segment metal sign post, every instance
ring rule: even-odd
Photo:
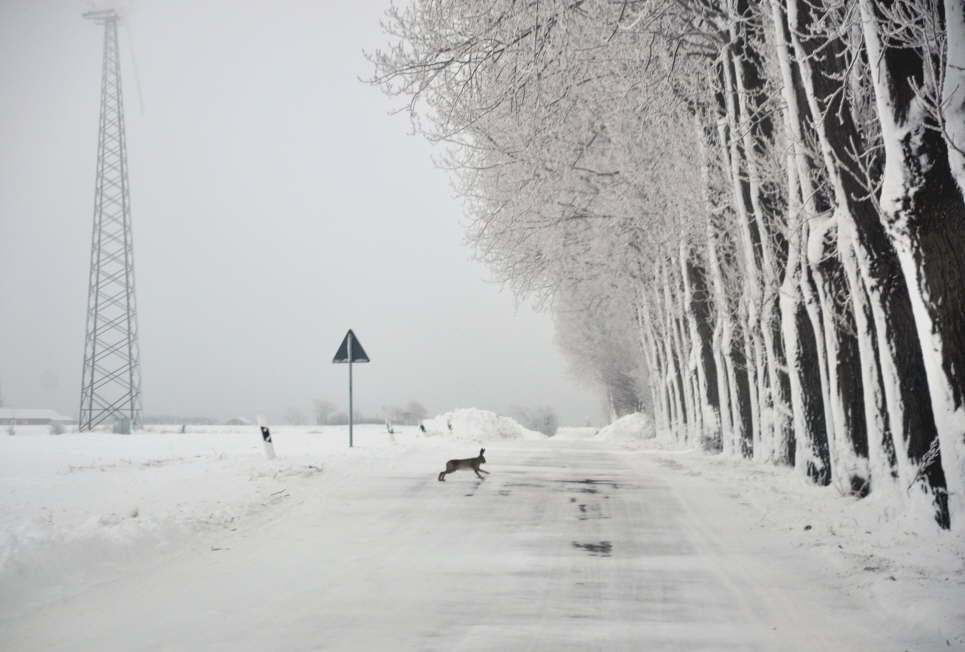
[[[349,446],[354,447],[353,435],[354,417],[353,394],[353,363],[368,363],[370,361],[364,349],[351,329],[349,329],[338,350],[333,359],[333,363],[347,363],[349,367]]]
[[[349,408],[348,412],[349,424],[349,442],[350,448],[353,447],[353,424],[354,420],[353,397],[353,389],[352,344],[352,337],[348,336],[348,353],[349,389]]]

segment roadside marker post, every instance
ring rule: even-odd
[[[351,329],[349,329],[337,351],[332,361],[335,364],[348,364],[349,388],[349,408],[348,412],[349,424],[349,446],[353,448],[353,422],[354,418],[353,409],[353,363],[368,363],[370,360],[360,342]]]
[[[267,417],[259,416],[258,419],[258,423],[262,436],[264,449],[267,459],[275,459],[276,455],[274,449],[272,441]]]

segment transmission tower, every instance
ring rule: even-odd
[[[112,423],[116,431],[124,432],[141,423],[140,369],[128,174],[118,38],[118,14],[113,10],[86,12],[83,17],[104,26],[104,33],[99,130],[84,360],[81,392],[79,426],[81,431],[90,430],[103,423]]]

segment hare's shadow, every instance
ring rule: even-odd
[[[469,493],[464,494],[465,497],[470,497],[474,496],[479,487],[483,484],[484,480],[477,479],[474,485]]]

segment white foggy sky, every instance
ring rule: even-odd
[[[371,72],[361,52],[387,43],[377,24],[388,2],[377,0],[242,2],[227,0],[140,0],[132,5],[131,28],[121,30],[145,413],[225,417],[266,413],[278,418],[293,406],[309,414],[311,397],[325,397],[345,409],[346,368],[329,363],[347,328],[353,328],[374,362],[357,368],[358,406],[367,414],[416,399],[434,413],[469,405],[505,412],[513,405],[552,405],[567,424],[600,419],[597,398],[570,378],[553,338],[552,318],[515,304],[511,293],[483,280],[489,276],[463,243],[461,203],[452,197],[445,173],[432,167],[430,145],[410,134],[406,116],[388,116],[392,101],[356,79]],[[49,407],[74,416],[79,398],[96,151],[102,31],[79,16],[89,4],[65,0],[0,0],[0,384],[10,407]],[[130,44],[144,98],[143,112],[137,96]]]

